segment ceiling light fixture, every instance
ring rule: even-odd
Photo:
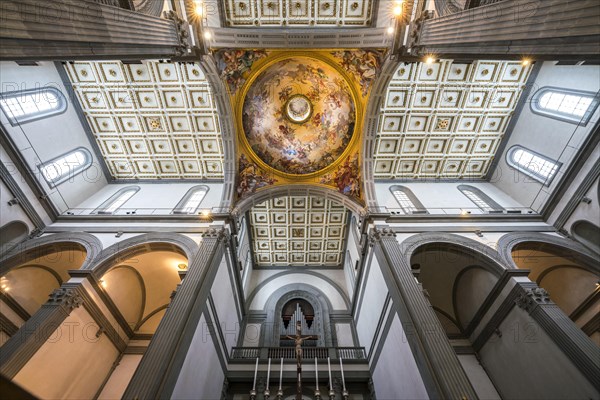
[[[394,16],[398,17],[402,15],[402,7],[401,3],[400,3],[393,8],[393,12]]]
[[[204,34],[204,38],[208,40],[211,39],[212,35],[211,35],[210,31],[205,31]]]
[[[187,268],[187,264],[183,263],[179,263],[177,267],[181,270],[186,270]]]
[[[522,61],[522,65],[525,66],[526,66],[530,65],[531,61],[528,59],[523,59]]]
[[[391,35],[394,33],[394,27],[391,26],[387,28],[387,33]]]
[[[105,282],[105,281],[101,279],[100,281],[99,279],[99,282],[102,287],[103,288],[107,288],[107,282]]]
[[[425,61],[427,65],[428,64],[432,64],[437,60],[432,56],[428,56]]]

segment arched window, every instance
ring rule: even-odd
[[[507,153],[507,163],[514,168],[540,182],[548,187],[555,176],[561,165],[559,162],[550,159],[521,146],[513,146]]]
[[[92,165],[92,158],[91,154],[87,149],[80,147],[45,163],[39,165],[40,172],[51,188],[54,187],[63,182],[67,181],[88,168]]]
[[[196,213],[200,205],[209,190],[208,186],[200,185],[191,188],[173,210],[173,214],[191,214]]]
[[[102,214],[112,214],[118,210],[121,207],[141,189],[137,186],[128,186],[118,191],[114,194],[107,200],[98,207],[93,213]]]
[[[477,188],[469,185],[461,185],[457,187],[462,193],[478,207],[482,210],[488,212],[503,211],[502,207],[487,195]]]
[[[532,111],[537,114],[564,121],[581,125],[586,126],[599,104],[599,96],[597,93],[550,87],[542,87],[533,97],[531,104]]]
[[[426,214],[428,213],[424,206],[417,198],[409,188],[403,186],[395,185],[390,187],[390,190],[398,202],[404,214]]]
[[[45,118],[65,112],[68,104],[64,95],[58,89],[51,87],[42,88],[10,92],[0,94],[0,107],[7,117],[12,126]]]

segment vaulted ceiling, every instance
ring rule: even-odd
[[[307,26],[328,27],[337,26],[350,27],[355,26],[360,27],[369,26],[372,19],[373,5],[374,1],[369,0],[253,0],[225,0],[225,21],[227,26],[236,27],[279,27],[283,26],[298,27]]]
[[[531,69],[519,62],[503,61],[478,61],[468,64],[446,60],[431,63],[412,63],[400,64],[388,86],[384,103],[380,111],[376,145],[374,152],[374,179],[432,179],[483,178],[488,172],[521,96]]]
[[[254,256],[255,266],[262,267],[269,266],[286,267],[290,266],[299,267],[315,267],[319,266],[338,267],[342,265],[345,248],[349,211],[342,205],[332,200],[316,196],[291,196],[275,198],[256,205],[249,212],[249,218],[253,240],[252,247]]]
[[[112,176],[117,179],[197,179],[220,180],[224,178],[223,164],[224,156],[219,117],[211,90],[203,72],[197,64],[148,61],[137,64],[125,64],[119,61],[101,61],[97,62],[74,62],[65,65],[75,93],[89,124],[91,131]]]

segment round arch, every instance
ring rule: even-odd
[[[31,261],[52,253],[58,250],[68,249],[73,246],[79,246],[85,250],[86,254],[85,259],[80,269],[88,269],[94,262],[102,250],[102,244],[98,238],[90,234],[81,232],[70,232],[68,233],[59,233],[35,239],[29,240],[11,251],[0,260],[0,275],[4,275],[13,268],[17,266]]]
[[[510,233],[501,237],[498,243],[498,252],[504,264],[513,269],[519,269],[513,258],[512,253],[517,245],[525,243],[537,243],[550,247],[554,247],[558,248],[562,251],[569,252],[582,263],[593,267],[592,271],[596,273],[600,273],[600,266],[598,266],[597,257],[591,251],[581,244],[571,239],[553,236],[541,233]]]
[[[342,194],[336,190],[323,186],[319,186],[303,184],[290,184],[288,185],[274,186],[262,189],[258,191],[254,194],[238,202],[232,211],[235,216],[240,216],[250,209],[254,206],[268,200],[281,197],[296,196],[315,196],[333,200],[341,204],[359,216],[365,215],[365,207],[351,198]]]
[[[507,264],[503,259],[498,252],[489,246],[477,241],[459,235],[447,233],[420,233],[412,236],[403,241],[400,245],[403,250],[405,258],[408,264],[411,265],[411,259],[414,253],[422,246],[432,244],[440,244],[440,246],[448,245],[467,250],[473,255],[487,264],[490,269],[495,275],[500,276],[507,268]]]
[[[28,237],[29,233],[29,227],[23,222],[18,220],[14,220],[7,223],[0,227],[0,241],[1,245],[0,250],[0,254],[6,253],[12,249]]]
[[[151,251],[172,251],[180,254],[184,256],[188,259],[188,265],[191,264],[198,250],[198,246],[195,241],[188,237],[177,233],[163,232],[165,233],[154,233],[139,235],[119,242],[103,250],[97,257],[97,262],[82,269],[91,269],[97,277],[101,276],[107,272],[114,264],[137,255]]]
[[[571,233],[574,238],[589,249],[594,251],[600,255],[600,227],[586,220],[578,220],[572,224],[571,229]]]
[[[279,330],[282,322],[280,317],[284,305],[295,298],[302,299],[310,303],[314,309],[315,315],[313,324],[317,323],[316,331],[319,332],[318,346],[325,347],[332,347],[335,340],[332,336],[335,331],[331,329],[330,312],[332,309],[330,301],[325,294],[313,286],[302,283],[285,285],[272,293],[266,303],[265,310],[267,315],[264,333],[262,339],[264,346],[279,347]]]

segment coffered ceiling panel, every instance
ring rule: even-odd
[[[164,63],[152,61],[136,64],[124,64],[119,61],[100,62],[74,62],[65,65],[76,96],[80,103],[112,176],[117,179],[224,179],[223,162],[224,156],[217,110],[208,82],[199,66],[188,63]]]
[[[323,26],[365,27],[371,24],[373,0],[225,0],[226,25],[233,27],[273,27],[288,26],[292,27]]]
[[[345,247],[348,217],[348,210],[342,205],[331,200],[313,196],[292,196],[272,199],[254,206],[249,212],[249,218],[253,241],[252,245],[255,259],[255,265],[259,266],[296,267],[337,267],[342,264]]]
[[[378,131],[374,157],[374,178],[379,179],[409,179],[428,178],[457,179],[465,177],[483,178],[487,173],[519,100],[531,69],[518,62],[481,61],[470,64],[455,63],[449,59],[430,64],[424,63],[401,64],[396,71],[387,89],[385,100],[380,113]]]

